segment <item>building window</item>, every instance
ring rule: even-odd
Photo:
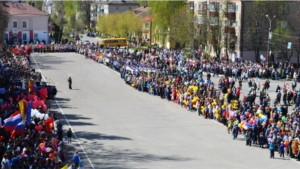
[[[13,22],[13,27],[16,28],[17,28],[17,22]]]
[[[27,41],[27,34],[25,33],[23,33],[23,38],[22,36],[23,40],[23,41]]]
[[[129,10],[131,10],[131,7],[129,7]]]
[[[262,29],[263,27],[263,22],[261,21],[256,21],[256,26],[258,29]]]
[[[281,7],[281,13],[285,13],[285,14],[289,12],[289,5],[287,4]]]
[[[8,34],[5,34],[5,40],[8,40]]]
[[[259,36],[258,35],[257,40],[258,45],[262,45],[263,38],[261,37],[263,36]]]
[[[116,10],[119,10],[119,7],[116,7]]]
[[[145,29],[148,29],[148,23],[145,23]]]
[[[23,22],[23,28],[26,28],[27,27],[26,22]]]
[[[34,35],[34,39],[38,40],[36,39],[38,39],[38,34],[36,32]]]

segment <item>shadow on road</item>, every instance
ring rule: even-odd
[[[31,55],[30,62],[30,66],[37,69],[36,63],[40,69],[49,69],[54,70],[56,69],[52,66],[50,65],[61,64],[62,64],[70,62],[74,62],[75,61],[65,60],[59,57],[49,54],[40,54],[39,52],[38,56],[36,55],[34,56],[34,60],[32,56]]]
[[[91,144],[89,145],[84,145],[85,149],[89,152],[93,152],[93,150],[100,150],[101,153],[89,153],[89,158],[93,161],[93,165],[97,168],[106,169],[132,169],[136,168],[129,164],[134,164],[139,163],[144,166],[150,165],[152,164],[147,164],[147,163],[159,161],[162,162],[170,162],[189,161],[193,159],[175,156],[167,156],[150,154],[137,151],[136,150],[122,149],[107,147],[107,148],[102,144]]]
[[[132,140],[132,139],[124,137],[112,135],[108,135],[99,133],[91,132],[76,132],[76,136],[79,138],[83,138],[87,140]]]

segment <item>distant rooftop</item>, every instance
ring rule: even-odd
[[[100,4],[98,3],[103,4],[109,4],[107,5],[114,4],[121,4],[136,5],[140,5],[134,0],[95,0],[93,4]]]
[[[133,11],[137,12],[135,13],[147,12],[149,9],[149,7],[140,6],[140,7],[133,9]]]
[[[147,16],[143,18],[143,21],[152,21],[154,17],[152,16]]]
[[[9,15],[19,16],[24,15],[37,15],[42,16],[40,15],[48,16],[47,14],[32,6],[26,3],[7,3],[8,6],[7,11]]]

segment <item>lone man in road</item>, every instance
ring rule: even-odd
[[[69,89],[72,89],[72,80],[70,76],[68,79],[69,87]]]

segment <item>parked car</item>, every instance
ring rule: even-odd
[[[91,36],[91,34],[89,31],[86,36],[89,36],[87,37]]]
[[[81,42],[83,43],[81,44],[85,45],[90,44],[89,40],[85,40]]]

